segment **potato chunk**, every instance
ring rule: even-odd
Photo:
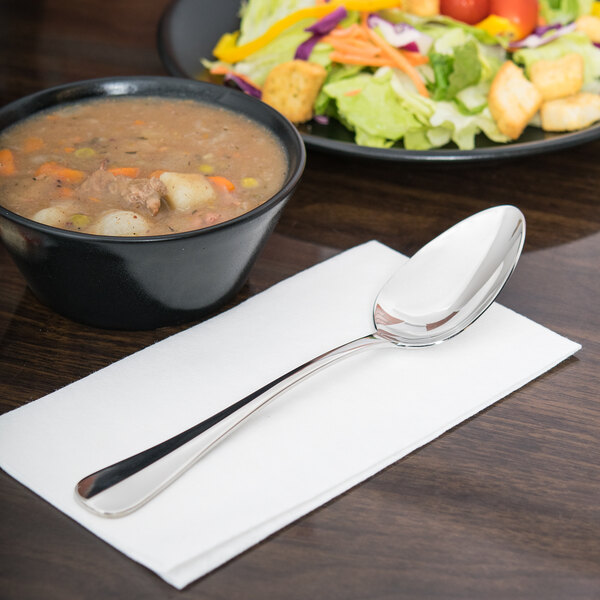
[[[547,131],[573,131],[585,128],[600,119],[600,95],[584,92],[565,98],[545,102],[540,109],[540,113],[542,128]]]
[[[294,60],[277,65],[269,73],[262,89],[262,100],[277,110],[294,123],[299,123],[310,120],[313,115],[313,106],[320,89],[326,77],[326,70],[320,65],[301,60]]]
[[[577,53],[569,53],[560,58],[553,60],[539,60],[532,64],[529,73],[531,81],[539,91],[542,96],[543,101],[552,100],[572,95],[580,91],[583,84],[584,68],[584,64],[583,57]]]
[[[35,221],[47,225],[57,227],[63,227],[68,219],[67,212],[63,207],[57,206],[43,208],[37,212],[30,218]]]
[[[165,172],[160,175],[160,181],[166,186],[166,199],[171,208],[181,210],[186,210],[204,206],[209,206],[216,196],[216,192],[205,176],[200,173],[187,173]]]
[[[542,100],[541,94],[537,89],[525,76],[522,70],[511,61],[507,61],[499,69],[492,83],[488,98],[489,107],[492,115],[502,133],[512,139],[517,139],[540,107]]]
[[[148,224],[142,216],[132,211],[114,210],[104,214],[95,225],[93,229],[93,233],[101,235],[118,236],[129,236],[144,235],[148,230]]]

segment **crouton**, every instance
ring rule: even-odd
[[[574,131],[587,127],[600,119],[600,95],[583,92],[570,97],[544,102],[540,110],[542,129],[546,131]]]
[[[542,102],[541,94],[537,89],[525,76],[522,70],[511,61],[507,61],[499,69],[491,85],[488,100],[490,111],[501,133],[512,139],[517,139],[538,110]]]
[[[593,43],[600,43],[600,17],[589,15],[585,15],[580,17],[575,21],[576,25],[576,30],[585,33]]]
[[[402,10],[412,14],[424,17],[433,16],[440,14],[440,0],[403,0],[401,4]]]
[[[171,208],[179,210],[185,210],[202,206],[210,206],[211,202],[216,198],[216,192],[205,176],[199,173],[187,173],[165,172],[159,176],[160,181],[164,184],[166,191],[165,197]]]
[[[295,60],[277,65],[269,73],[262,89],[262,100],[280,112],[295,124],[310,120],[313,115],[313,106],[322,85],[326,77],[326,70],[320,65],[302,60]]]
[[[584,70],[584,61],[582,55],[575,53],[570,53],[554,60],[538,60],[532,64],[529,71],[530,79],[542,96],[543,101],[552,100],[573,95],[580,91],[583,84]]]

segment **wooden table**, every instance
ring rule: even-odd
[[[528,238],[520,266],[499,299],[503,304],[584,345],[578,354],[489,409],[179,592],[63,515],[5,474],[0,472],[0,595],[1,599],[140,598],[284,599],[301,598],[354,599],[387,598],[586,599],[600,598],[600,403],[598,399],[600,364],[599,258],[600,250],[600,140],[573,149],[496,164],[438,167],[369,162],[310,151],[304,179],[236,302],[339,251],[375,238],[408,255],[458,219],[489,206],[511,202],[521,207],[528,221]],[[0,5],[0,105],[45,87],[85,78],[129,74],[165,74],[156,50],[156,26],[168,0],[4,0]],[[0,247],[0,400],[2,413],[36,399],[183,328],[127,333],[88,328],[56,315],[35,299],[4,250]]]

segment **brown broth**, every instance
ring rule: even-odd
[[[131,97],[93,100],[41,113],[13,126],[0,134],[0,198],[0,204],[17,214],[54,226],[88,233],[116,235],[147,235],[168,234],[201,228],[232,219],[259,206],[279,190],[288,172],[285,153],[275,138],[263,127],[230,111],[191,100]],[[7,155],[14,162],[14,169],[6,166]],[[170,179],[161,172],[178,174]]]

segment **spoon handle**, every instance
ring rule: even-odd
[[[388,341],[380,339],[373,334],[350,342],[309,361],[280,377],[227,408],[185,431],[157,445],[87,476],[78,483],[75,490],[76,497],[86,508],[99,515],[107,517],[119,517],[133,512],[161,492],[254,413],[282,393],[309,376],[339,360],[359,351],[379,345],[389,345]]]

